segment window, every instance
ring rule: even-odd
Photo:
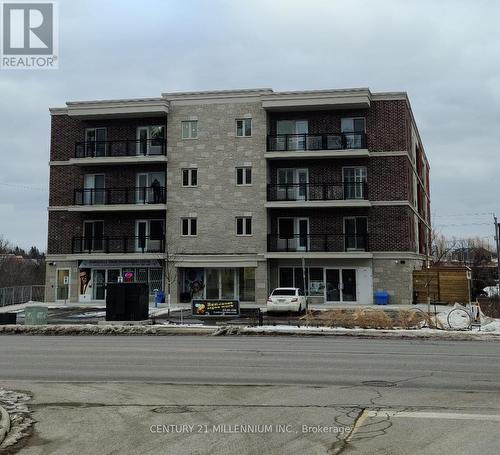
[[[367,174],[366,167],[344,167],[343,170],[344,196],[344,199],[364,199],[366,196],[365,192],[366,188]]]
[[[164,127],[160,125],[161,126],[142,126],[137,128],[137,142],[136,155],[159,155],[164,154]]]
[[[197,138],[198,127],[198,123],[197,119],[192,121],[185,121],[181,122],[182,132],[182,139],[193,139]]]
[[[365,131],[365,118],[341,118],[341,131],[345,140],[345,145],[347,149],[356,149],[363,148],[365,145],[364,135]]]
[[[341,118],[341,131],[344,133],[359,133],[365,131],[365,118]]]
[[[85,151],[86,155],[91,157],[96,156],[100,157],[102,156],[106,156],[106,128],[102,127],[97,128],[89,128],[85,130],[85,141],[86,149]]]
[[[182,172],[182,186],[187,187],[196,187],[197,185],[197,169],[193,168],[195,169],[183,169]]]
[[[84,250],[91,251],[99,251],[103,249],[103,233],[104,225],[103,221],[84,221],[83,230],[83,242]]]
[[[181,230],[182,228],[181,235],[184,236],[196,236],[197,234],[197,218],[182,218],[181,223]]]
[[[253,235],[252,234],[252,218],[250,217],[237,217],[236,220],[236,235],[243,236]]]
[[[361,250],[366,250],[367,244],[367,236],[368,230],[366,217],[345,217],[344,222],[345,246],[346,250],[354,249]]]
[[[308,120],[278,120],[276,125],[278,137],[275,139],[279,142],[276,144],[280,149],[287,150],[306,150],[307,148]]]
[[[236,170],[236,184],[239,185],[251,185],[252,183],[252,168],[250,167],[237,167]]]
[[[84,183],[83,198],[77,200],[77,203],[83,203],[84,205],[105,204],[105,174],[86,174],[84,177]],[[78,195],[78,191],[76,194]]]
[[[247,137],[251,136],[252,132],[251,124],[252,120],[252,119],[248,118],[246,119],[237,119],[236,122],[236,136],[239,137]]]
[[[163,220],[136,220],[136,251],[141,252],[162,252],[164,248],[163,247],[164,233],[165,233]]]
[[[255,302],[255,268],[239,268],[239,297],[240,301]]]

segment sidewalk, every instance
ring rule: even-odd
[[[391,304],[385,305],[365,304],[353,303],[349,304],[345,303],[339,303],[337,304],[317,304],[308,306],[310,310],[351,309],[365,309],[369,308],[387,311],[392,311],[416,309],[427,311],[427,304],[407,305],[397,305]],[[39,305],[46,306],[50,309],[57,309],[72,308],[86,310],[91,308],[106,309],[106,303],[102,301],[91,301],[87,303],[81,303],[69,302],[65,304],[59,303],[30,302],[21,304],[2,306],[0,308],[0,313],[11,312],[22,312],[27,305]],[[168,306],[165,302],[156,306],[154,302],[149,302],[150,314],[159,316],[168,312]],[[192,305],[189,303],[171,303],[171,311],[190,310]],[[250,308],[266,310],[266,304],[262,305],[254,303],[242,303],[240,308]],[[451,306],[443,305],[436,305],[436,311],[438,312],[442,309],[447,307],[451,308]],[[431,305],[431,313],[434,313],[434,305]]]

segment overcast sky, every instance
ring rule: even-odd
[[[46,249],[48,185],[49,106],[63,106],[66,100],[77,100],[159,96],[161,92],[266,87],[281,90],[369,87],[373,91],[407,91],[431,167],[431,200],[434,225],[446,235],[493,237],[492,212],[500,213],[499,188],[500,154],[500,33],[498,23],[500,4],[494,1],[335,1],[270,1],[150,1],[101,1],[59,0],[60,20],[60,69],[52,71],[0,71],[0,234],[23,247],[34,245]]]

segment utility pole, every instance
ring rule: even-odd
[[[493,214],[494,221],[495,227],[495,237],[497,256],[497,274],[498,272],[497,281],[497,297],[500,296],[500,246],[499,231],[499,227],[497,218],[495,214]]]

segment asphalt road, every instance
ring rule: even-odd
[[[80,453],[187,453],[278,453],[433,454],[441,452],[459,454],[500,454],[500,442],[496,436],[500,425],[500,345],[495,342],[463,342],[388,340],[310,337],[62,337],[0,336],[0,387],[29,391],[34,395],[31,404],[37,422],[33,436],[19,452],[26,455]],[[256,434],[221,425],[265,425]],[[328,427],[329,431],[313,431],[318,427]]]

